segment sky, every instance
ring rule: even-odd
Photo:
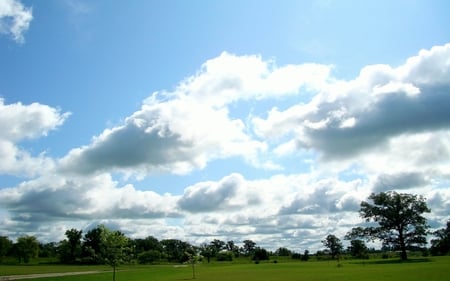
[[[156,1],[56,0],[40,1],[0,0],[0,235],[15,238],[22,235],[34,235],[42,242],[61,241],[67,229],[76,228],[86,231],[100,224],[122,231],[131,238],[155,237],[180,239],[197,245],[217,239],[239,243],[248,238],[271,251],[284,246],[297,252],[322,249],[321,241],[330,233],[342,238],[349,230],[363,222],[358,213],[360,203],[373,193],[391,190],[424,196],[432,212],[426,215],[432,229],[443,227],[450,215],[450,35],[448,14],[450,3],[443,0],[369,1],[264,1]]]

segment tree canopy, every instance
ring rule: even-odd
[[[322,242],[324,246],[328,248],[333,259],[339,255],[342,251],[343,250],[343,246],[339,238],[338,239],[335,235],[329,234]]]
[[[388,192],[372,193],[368,198],[372,202],[361,201],[360,216],[368,222],[375,222],[379,226],[357,227],[347,234],[347,239],[360,238],[364,238],[368,240],[381,239],[384,245],[400,251],[402,261],[407,259],[407,249],[413,246],[421,246],[426,244],[426,236],[428,227],[426,219],[422,214],[430,212],[424,198],[420,196],[410,194],[398,193],[393,190]]]
[[[450,219],[448,222],[447,220],[446,228],[443,228],[438,230],[433,233],[436,237],[436,239],[431,240],[431,244],[432,244],[430,249],[432,254],[435,255],[445,255],[449,253],[450,251]]]

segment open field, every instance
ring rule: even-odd
[[[196,280],[205,281],[232,281],[240,280],[247,281],[267,280],[274,281],[299,281],[303,280],[314,281],[377,281],[389,280],[428,281],[441,281],[450,280],[450,256],[413,260],[408,262],[400,263],[395,260],[369,260],[365,262],[355,261],[343,261],[339,267],[334,261],[314,262],[285,262],[252,264],[254,263],[222,263],[202,264],[196,265]],[[172,280],[192,280],[192,268],[188,266],[170,265],[154,265],[152,266],[122,266],[116,276],[116,281],[140,281],[157,280],[161,281]],[[2,275],[59,272],[93,271],[98,270],[102,271],[109,270],[107,267],[43,265],[45,266],[0,266],[0,281]],[[112,272],[102,272],[94,274],[27,279],[27,280],[66,281],[107,281],[112,280]]]

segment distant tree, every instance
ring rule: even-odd
[[[83,261],[85,262],[98,264],[102,262],[101,252],[102,236],[102,227],[98,226],[90,230],[84,235],[82,247],[82,253]]]
[[[152,250],[162,252],[162,246],[160,242],[156,238],[152,236],[149,236],[144,239],[136,239],[131,242],[133,243],[136,253],[140,253]]]
[[[253,254],[256,246],[256,243],[251,240],[244,240],[243,243],[244,243],[243,248],[244,255],[249,256]]]
[[[137,258],[139,263],[142,264],[151,264],[160,260],[161,258],[161,252],[157,250],[147,250],[149,251],[145,251],[138,254]]]
[[[331,257],[334,259],[335,258],[339,255],[340,255],[343,249],[343,246],[339,238],[338,239],[335,235],[329,234],[322,242],[324,246],[330,250]]]
[[[214,256],[214,250],[210,244],[203,243],[205,244],[200,245],[200,254],[207,259],[207,262],[210,263],[210,258]]]
[[[234,241],[230,240],[232,241],[227,241],[226,245],[225,246],[226,250],[233,253],[235,256],[239,256],[239,247],[236,245],[235,245]]]
[[[373,221],[379,224],[377,227],[370,226],[365,228],[361,227],[353,228],[351,232],[346,235],[351,239],[360,238],[369,240],[378,239],[382,240],[384,245],[388,245],[395,249],[399,249],[401,253],[401,260],[407,260],[407,249],[413,246],[426,244],[426,236],[428,227],[425,217],[421,214],[431,212],[422,196],[407,194],[400,194],[393,191],[377,193],[372,193],[368,198],[373,202],[368,202],[364,201],[361,203],[360,216],[368,222]]]
[[[368,249],[365,244],[363,240],[355,239],[350,241],[350,246],[348,247],[348,251],[353,257],[360,258],[368,258]]]
[[[78,230],[73,228],[71,229],[66,231],[65,234],[67,238],[68,244],[68,253],[67,262],[72,263],[73,263],[78,259],[80,258],[81,254],[81,246],[82,230]]]
[[[179,263],[185,262],[188,260],[188,256],[186,255],[186,251],[192,247],[189,243],[176,239],[164,239],[166,240],[161,240],[161,243],[163,247],[163,250],[167,257],[168,261],[172,262],[174,261],[181,262]]]
[[[195,268],[196,264],[200,261],[201,257],[202,256],[198,255],[198,250],[196,247],[192,247],[188,249],[187,249],[185,253],[185,254],[187,257],[187,263],[191,265],[192,271],[192,279],[195,279],[196,277],[196,273]]]
[[[217,253],[216,257],[217,261],[232,261],[233,259],[233,252],[224,250]]]
[[[13,246],[13,242],[12,241],[7,238],[9,237],[4,236],[0,236],[0,262],[2,262],[3,258],[9,253]]]
[[[434,232],[433,233],[436,238],[431,240],[431,246],[430,251],[432,255],[445,255],[449,253],[450,251],[450,220],[448,220],[445,228],[440,229]]]
[[[53,242],[49,242],[44,244],[40,243],[39,248],[39,257],[46,258],[50,258],[57,257],[58,247],[57,248],[57,243]]]
[[[275,255],[278,256],[291,256],[292,252],[288,249],[284,247],[280,247],[275,251]]]
[[[269,260],[269,252],[265,249],[260,247],[256,247],[253,252],[253,255],[252,260],[257,261],[265,260]]]
[[[20,262],[28,263],[29,262],[31,258],[35,258],[38,257],[39,251],[39,243],[36,237],[34,236],[22,236],[17,238],[17,242],[15,245],[16,250],[15,252],[16,256]]]
[[[214,256],[216,256],[221,250],[225,249],[226,245],[226,243],[225,242],[218,239],[214,239],[214,240],[210,242],[211,247],[213,250]]]
[[[309,259],[309,251],[307,250],[305,250],[303,255],[301,256],[301,260],[304,261],[308,261]]]
[[[104,262],[109,265],[113,268],[113,276],[112,280],[115,281],[116,269],[119,265],[129,261],[130,256],[131,252],[129,240],[122,232],[118,231],[112,231],[105,227],[106,226],[101,226],[101,242],[102,240],[101,249],[102,257]]]

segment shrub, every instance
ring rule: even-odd
[[[232,261],[233,259],[233,253],[229,251],[221,251],[223,252],[219,252],[216,257],[217,261]]]

